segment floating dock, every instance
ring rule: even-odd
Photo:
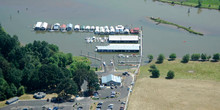
[[[136,35],[109,35],[109,43],[138,43],[139,39],[140,38]]]

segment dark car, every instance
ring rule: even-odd
[[[120,107],[120,110],[124,110],[124,107]]]
[[[83,110],[83,106],[82,108],[81,106],[76,109],[78,110]]]

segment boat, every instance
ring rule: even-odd
[[[66,25],[64,24],[63,23],[60,27],[60,31],[62,32],[66,32]]]
[[[95,32],[93,33],[98,34],[100,33],[99,26],[96,26]]]
[[[139,34],[140,29],[137,27],[136,28],[130,29],[130,33],[133,34]]]
[[[95,30],[95,26],[91,26],[90,30],[93,31]]]
[[[79,31],[80,29],[80,25],[75,25],[74,28],[75,31]]]
[[[130,33],[129,29],[125,29],[124,32],[124,34],[129,34]]]

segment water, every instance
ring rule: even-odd
[[[220,30],[219,32],[220,26],[220,12],[215,10],[202,9],[200,10],[196,8],[190,8],[190,14],[187,13],[189,7],[181,6],[171,6],[168,4],[157,2],[150,0],[77,0],[25,0],[0,0],[0,22],[7,32],[12,35],[17,34],[22,44],[26,44],[34,41],[35,40],[43,40],[58,45],[61,51],[75,55],[80,55],[81,51],[93,53],[103,57],[103,59],[109,59],[118,54],[105,54],[95,53],[94,50],[96,45],[105,45],[100,43],[87,44],[84,39],[87,37],[92,37],[93,33],[70,33],[72,34],[57,32],[53,32],[37,33],[31,29],[37,21],[44,21],[52,24],[57,22],[66,24],[69,23],[85,25],[97,25],[102,26],[119,25],[117,24],[136,26],[140,27],[143,26],[143,31],[144,35],[143,42],[143,55],[146,56],[149,54],[156,56],[161,53],[168,57],[169,53],[176,53],[179,58],[186,54],[191,53],[206,53],[211,55],[214,53],[220,52]],[[159,17],[165,20],[189,27],[205,34],[204,36],[194,35],[182,30],[176,29],[175,27],[164,25],[155,25],[155,23],[145,18],[148,16]]]

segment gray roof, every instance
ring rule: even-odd
[[[97,46],[95,47],[99,50],[139,50],[140,48],[140,44],[110,44],[107,46]]]
[[[116,83],[121,83],[121,77],[112,75],[111,73],[110,75],[104,76],[102,76],[102,83],[107,83],[111,81],[118,82]]]

